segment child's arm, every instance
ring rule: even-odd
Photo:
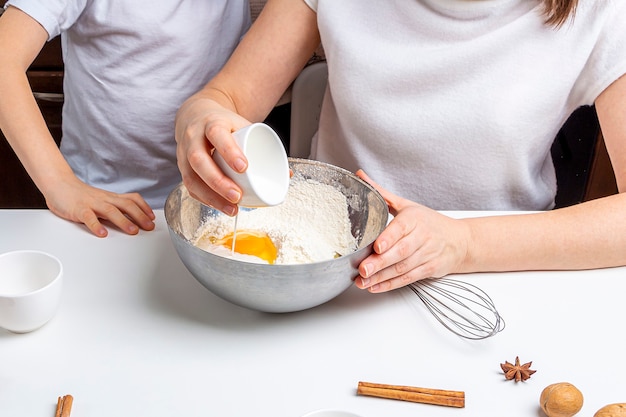
[[[138,226],[146,230],[154,229],[154,215],[151,209],[139,194],[117,194],[91,187],[78,179],[63,157],[49,131],[33,95],[25,72],[41,50],[48,37],[48,33],[39,23],[17,8],[9,7],[0,18],[0,128],[29,174],[46,199],[46,203],[52,212],[61,217],[84,224],[96,235],[102,237],[106,236],[107,232],[99,219],[105,219],[129,234],[138,234]]]

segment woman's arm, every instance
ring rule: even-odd
[[[440,277],[453,273],[534,270],[569,270],[597,268],[626,265],[626,193],[603,198],[560,209],[539,213],[471,218],[457,220],[449,218],[437,212],[389,193],[379,187],[380,192],[390,205],[390,210],[396,217],[374,242],[374,253],[364,260],[359,267],[360,278],[355,283],[361,288],[368,288],[373,292],[383,292],[406,285],[417,280],[432,277]],[[361,171],[359,175],[373,184]]]
[[[242,172],[247,168],[247,161],[232,139],[231,133],[253,121],[263,121],[284,92],[299,73],[320,42],[315,13],[301,0],[269,0],[260,15],[224,67],[202,90],[191,97],[181,106],[177,115],[176,132],[178,164],[185,184],[192,195],[204,202],[229,214],[235,214],[241,194],[239,187],[221,172],[209,155],[214,151],[219,152],[234,170]]]
[[[107,232],[99,219],[106,219],[127,233],[136,234],[139,226],[147,230],[154,229],[154,213],[139,194],[126,194],[120,195],[100,190],[83,183],[76,177],[59,150],[48,129],[33,95],[26,75],[26,71],[42,48],[48,37],[46,30],[36,21],[17,8],[9,7],[0,18],[0,128],[29,174],[46,199],[46,203],[52,212],[61,217],[84,224],[97,236],[106,236]]]

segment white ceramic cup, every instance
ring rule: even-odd
[[[233,132],[234,139],[248,160],[248,169],[243,173],[239,173],[230,168],[218,152],[214,152],[213,156],[215,161],[225,174],[241,187],[243,193],[239,204],[244,207],[259,207],[274,206],[283,202],[287,194],[290,179],[288,160],[285,148],[275,131],[267,125],[262,123],[255,123]]]
[[[22,250],[4,253],[0,255],[0,327],[15,333],[26,333],[38,329],[49,321],[56,313],[60,302],[62,285],[63,269],[61,262],[54,256],[45,252],[30,250]]]

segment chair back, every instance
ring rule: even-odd
[[[312,138],[317,132],[323,99],[327,85],[328,72],[326,61],[314,63],[305,67],[295,80],[292,87],[291,96],[290,134],[289,149],[289,155],[293,157],[302,158],[309,158]]]

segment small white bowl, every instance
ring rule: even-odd
[[[324,410],[319,410],[308,413],[301,417],[360,417],[359,415],[349,412],[338,410],[326,409],[322,409]]]
[[[0,257],[0,327],[15,333],[26,333],[38,329],[49,321],[56,313],[60,302],[62,285],[63,269],[61,262],[54,256],[45,252],[30,250],[23,250],[4,253]]]
[[[285,148],[275,131],[268,125],[261,123],[255,123],[234,132],[233,137],[248,160],[248,169],[243,173],[239,173],[230,168],[221,155],[217,151],[213,155],[214,160],[226,175],[241,187],[243,193],[239,205],[245,207],[261,207],[274,206],[283,202],[286,197],[290,180],[288,159]]]

